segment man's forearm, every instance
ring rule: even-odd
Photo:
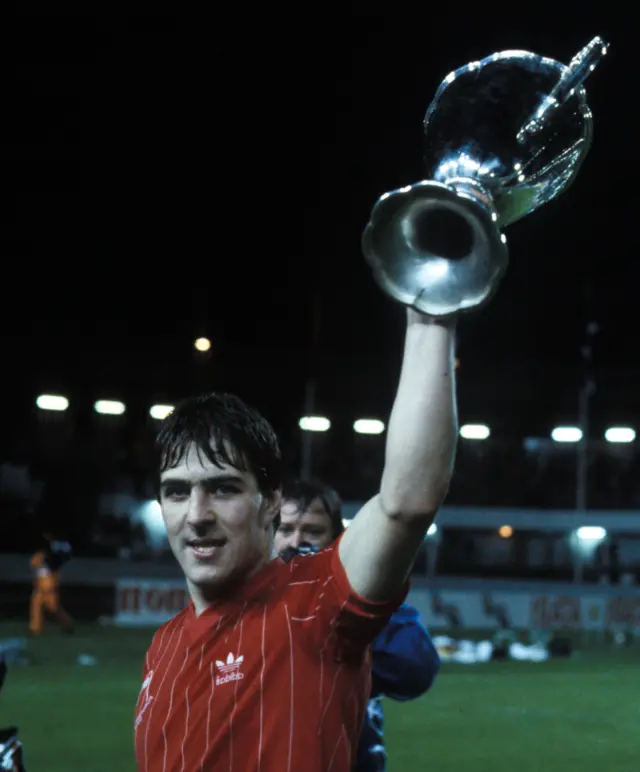
[[[457,414],[455,394],[454,351],[455,324],[451,322],[436,322],[409,310],[403,362],[398,389],[388,426],[385,465],[380,492],[383,509],[391,516],[422,519],[434,515],[445,497],[451,477],[457,438]]]
[[[457,435],[454,372],[454,325],[434,323],[409,312],[403,364],[396,398],[388,426],[385,463],[380,493],[364,505],[340,540],[339,556],[352,589],[371,602],[384,602],[395,598],[408,576],[426,532],[447,492],[452,472]]]

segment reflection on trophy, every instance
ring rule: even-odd
[[[375,205],[362,238],[363,251],[379,285],[389,296],[423,313],[441,317],[477,308],[492,297],[509,262],[505,236],[500,230],[560,195],[573,181],[591,145],[592,119],[582,83],[606,53],[606,44],[597,36],[566,66],[554,60],[523,51],[502,51],[458,69],[444,79],[427,111],[423,124],[426,136],[425,180],[382,195]]]

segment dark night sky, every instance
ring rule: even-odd
[[[461,418],[491,422],[497,431],[544,432],[559,420],[574,420],[581,330],[590,317],[600,322],[596,351],[599,391],[594,401],[595,423],[631,422],[639,417],[634,385],[638,376],[636,219],[637,193],[630,182],[639,158],[634,120],[634,34],[597,3],[598,13],[545,12],[523,3],[498,21],[493,13],[474,19],[453,8],[421,16],[422,4],[389,4],[392,9],[375,14],[376,3],[312,7],[309,16],[254,16],[212,24],[162,15],[120,18],[33,16],[14,19],[1,33],[0,234],[3,270],[0,339],[5,350],[2,386],[6,396],[27,407],[38,392],[59,390],[85,400],[101,394],[148,404],[206,388],[232,388],[267,411],[278,425],[299,415],[308,360],[311,298],[318,295],[322,309],[322,341],[313,361],[320,383],[318,410],[387,415],[399,362],[403,314],[374,284],[360,252],[359,239],[373,202],[382,192],[421,178],[422,117],[442,78],[453,69],[498,50],[522,48],[567,61],[596,34],[609,40],[612,50],[586,84],[595,120],[594,145],[575,185],[557,201],[509,229],[511,265],[498,296],[484,312],[465,320],[460,329]],[[196,368],[190,345],[200,332],[214,340],[214,356]],[[585,306],[585,286],[591,287],[590,308]]]

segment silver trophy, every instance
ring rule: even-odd
[[[490,299],[508,265],[508,250],[502,229],[557,197],[573,182],[592,141],[592,118],[582,84],[606,52],[606,44],[597,36],[566,66],[554,60],[523,51],[502,51],[456,70],[444,79],[427,111],[423,124],[426,137],[425,180],[382,195],[374,207],[362,238],[363,251],[378,284],[392,298],[425,314],[442,317],[476,308]]]

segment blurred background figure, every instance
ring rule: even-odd
[[[31,566],[34,574],[32,595],[30,605],[30,615],[29,630],[32,635],[41,635],[44,628],[44,615],[46,611],[54,617],[61,629],[66,633],[72,633],[74,628],[73,620],[61,605],[59,592],[60,576],[61,569],[71,559],[72,553],[71,546],[68,542],[54,539],[51,534],[47,533],[43,535],[44,546],[31,557]]]
[[[395,613],[387,626],[372,644],[372,691],[358,748],[354,772],[383,772],[386,768],[387,757],[384,741],[384,713],[381,700],[385,697],[398,701],[407,701],[421,696],[430,688],[440,667],[440,659],[429,634],[421,622],[417,610],[405,602]],[[344,530],[341,498],[333,488],[318,481],[297,480],[284,487],[281,513],[275,524],[274,554],[278,555],[293,551],[299,552],[321,550],[329,546]]]

